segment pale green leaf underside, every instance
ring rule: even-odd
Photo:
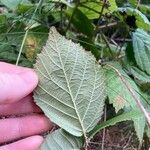
[[[133,31],[133,47],[135,58],[136,61],[138,66],[144,71],[146,71],[149,75],[150,73],[150,35],[148,33],[141,29],[137,29],[134,33]]]
[[[65,132],[61,129],[59,129],[48,135],[47,136],[45,140],[44,141],[44,142],[41,147],[41,150],[80,150],[80,149],[83,145],[81,141],[82,140]]]
[[[42,109],[49,118],[55,123],[70,133],[76,136],[82,136],[84,133],[84,136],[96,125],[102,115],[104,102],[105,94],[104,78],[102,68],[97,64],[95,59],[91,53],[85,51],[80,45],[76,44],[71,41],[66,39],[62,36],[53,28],[51,28],[49,37],[46,45],[43,49],[41,54],[38,55],[37,62],[35,65],[35,70],[39,77],[39,83],[34,95],[36,102]]]
[[[140,82],[145,83],[150,83],[150,75],[147,74],[143,71],[133,66],[132,66],[130,70],[135,79],[138,79]]]

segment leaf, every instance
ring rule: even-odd
[[[27,13],[29,14],[30,11],[32,13],[35,6],[35,5],[28,3],[22,3],[18,5],[16,11],[18,14],[22,14]]]
[[[140,142],[141,143],[142,143],[144,131],[146,123],[146,120],[144,115],[140,115],[132,119],[134,123],[134,127],[138,138]]]
[[[55,131],[54,132],[49,134],[44,141],[44,142],[41,147],[41,150],[80,150],[80,149],[83,145],[81,139],[78,138],[67,133],[61,129],[59,129]]]
[[[104,2],[98,1],[99,2],[95,1],[89,1],[81,3],[79,7],[80,11],[82,11],[82,13],[83,13],[90,19],[95,19],[99,18],[101,11],[103,3]],[[103,14],[110,13],[117,10],[117,6],[115,0],[108,0],[109,6],[104,8],[103,13]]]
[[[138,3],[138,1],[136,0],[128,0],[128,1],[133,7],[137,7]]]
[[[148,5],[140,4],[139,6],[139,10],[143,13],[149,17],[150,17],[150,6]]]
[[[136,110],[132,110],[128,112],[126,112],[122,114],[115,117],[113,117],[113,118],[101,123],[102,124],[96,125],[96,126],[89,134],[90,138],[91,138],[97,133],[101,130],[107,127],[115,125],[117,123],[129,120],[133,120],[141,117],[142,116],[143,116],[139,110],[140,109],[134,109]],[[138,123],[140,124],[139,121]]]
[[[71,4],[72,3],[66,0],[51,0],[52,2],[56,2],[60,3],[60,2],[64,4],[65,4],[70,7],[75,7],[73,6],[75,5]]]
[[[130,70],[132,75],[135,77],[133,78],[135,78],[142,82],[143,83],[150,83],[150,75],[147,74],[141,70],[136,67],[132,66]]]
[[[51,28],[49,37],[47,43],[42,52],[38,55],[37,62],[34,68],[39,77],[40,81],[34,95],[37,105],[39,105],[48,117],[55,123],[64,129],[68,132],[76,136],[86,136],[86,133],[93,129],[100,119],[101,115],[102,115],[105,96],[105,89],[103,71],[100,65],[97,64],[94,56],[90,53],[85,51],[79,44],[75,44],[71,41],[66,39],[62,36],[53,28]]]
[[[107,94],[109,98],[109,102],[113,105],[117,113],[120,109],[121,109],[125,107],[129,107],[130,106],[134,108],[136,104],[135,101],[131,95],[131,94],[123,83],[119,76],[114,69],[113,69],[108,66],[106,66],[105,69],[106,69],[105,74],[106,72],[106,80]],[[136,92],[139,92],[139,90],[133,80],[124,72],[119,64],[113,63],[111,65],[116,67],[125,79],[133,88]]]
[[[137,29],[132,35],[133,45],[134,56],[137,64],[140,68],[141,69],[144,71],[146,71],[149,75],[150,73],[150,35],[148,33],[141,29]]]
[[[127,107],[125,108],[129,108],[129,107],[133,110],[137,109],[138,106],[137,105],[134,98],[131,93],[127,88],[123,81],[120,77],[120,73],[122,77],[128,85],[131,88],[138,98],[139,100],[140,98],[139,94],[140,92],[137,86],[133,80],[123,71],[120,65],[116,63],[113,63],[109,65],[106,65],[106,71],[107,93],[109,100],[110,104],[111,102],[115,108],[116,112],[117,112],[121,109]],[[133,119],[134,123],[134,126],[138,137],[140,142],[142,141],[143,137],[144,130],[146,121],[145,122],[145,118],[142,112],[141,113],[142,117],[139,116],[139,119],[138,117]],[[114,69],[115,67],[116,69],[116,70]],[[142,122],[139,121],[142,120]],[[115,71],[117,70],[118,72]],[[119,103],[118,101],[119,98]],[[118,73],[119,71],[119,74]]]
[[[150,23],[147,17],[139,11],[139,10],[128,7],[124,8],[119,8],[118,10],[123,16],[124,21],[127,22],[127,17],[131,23],[130,24],[132,23],[133,25],[135,22],[136,27],[149,31],[150,31]]]
[[[84,14],[78,9],[75,10],[70,8],[70,10],[69,8],[66,12],[67,16],[72,17],[71,23],[75,26],[78,31],[86,35],[91,38],[92,38],[94,29],[94,26],[91,22],[87,17],[85,14]]]
[[[17,6],[22,3],[31,3],[27,0],[1,0],[1,3],[10,9],[16,9]]]

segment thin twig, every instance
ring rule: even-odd
[[[104,150],[105,138],[106,132],[106,128],[104,128],[103,131],[102,137],[102,141],[101,150]],[[105,105],[104,110],[104,121],[106,121],[106,115],[107,109]]]
[[[123,41],[127,42],[131,42],[132,40],[133,39],[128,39],[118,38],[113,39],[116,41],[125,42]]]
[[[105,29],[106,28],[110,28],[114,26],[118,25],[118,22],[113,22],[108,24],[102,25],[97,27],[97,30]]]
[[[97,32],[97,31],[99,28],[99,23],[101,18],[103,14],[103,13],[107,0],[103,0],[103,3],[100,13],[96,27],[94,33],[95,36]]]
[[[108,41],[105,35],[104,34],[100,34],[102,35],[102,38],[106,44],[111,55],[113,58],[113,53],[110,46]]]
[[[119,71],[113,66],[109,64],[106,65],[114,69],[120,78],[121,80],[124,84],[128,90],[135,101],[140,110],[142,111],[149,125],[150,125],[150,117],[148,113],[142,104],[140,100],[136,95],[133,90],[123,77]]]

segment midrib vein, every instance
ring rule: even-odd
[[[86,138],[86,132],[82,123],[80,116],[77,111],[76,105],[75,105],[73,96],[70,88],[66,73],[64,67],[60,54],[58,49],[59,49],[58,45],[56,44],[58,43],[55,39],[56,39],[54,35],[55,44],[57,50],[58,56],[59,54],[59,58],[62,68],[65,78],[65,79],[67,83],[67,85],[70,95],[71,98],[75,109],[76,114],[79,120],[80,125],[83,132],[84,137]]]

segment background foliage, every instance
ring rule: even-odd
[[[140,146],[143,150],[142,143],[146,143],[145,139],[149,139],[149,126],[147,122],[149,118],[145,118],[146,115],[150,113],[150,33],[149,35],[150,29],[150,4],[149,0],[78,0],[0,0],[0,60],[3,61],[27,67],[33,67],[33,65],[36,61],[37,54],[41,52],[42,47],[46,44],[50,27],[55,26],[59,32],[68,39],[72,39],[73,43],[80,43],[86,51],[90,51],[94,56],[96,61],[103,67],[103,71],[105,72],[107,97],[105,102],[104,121],[93,128],[87,135],[88,140],[83,138],[78,139],[62,130],[57,130],[53,134],[48,136],[49,141],[54,143],[53,139],[60,140],[55,143],[67,143],[69,141],[63,138],[66,136],[73,141],[73,148],[86,147],[87,149],[91,147],[84,144],[104,128],[126,120],[132,120],[138,139]],[[57,139],[55,133],[62,137]],[[148,149],[149,145],[147,143],[144,149]],[[102,144],[102,149],[104,148]]]

